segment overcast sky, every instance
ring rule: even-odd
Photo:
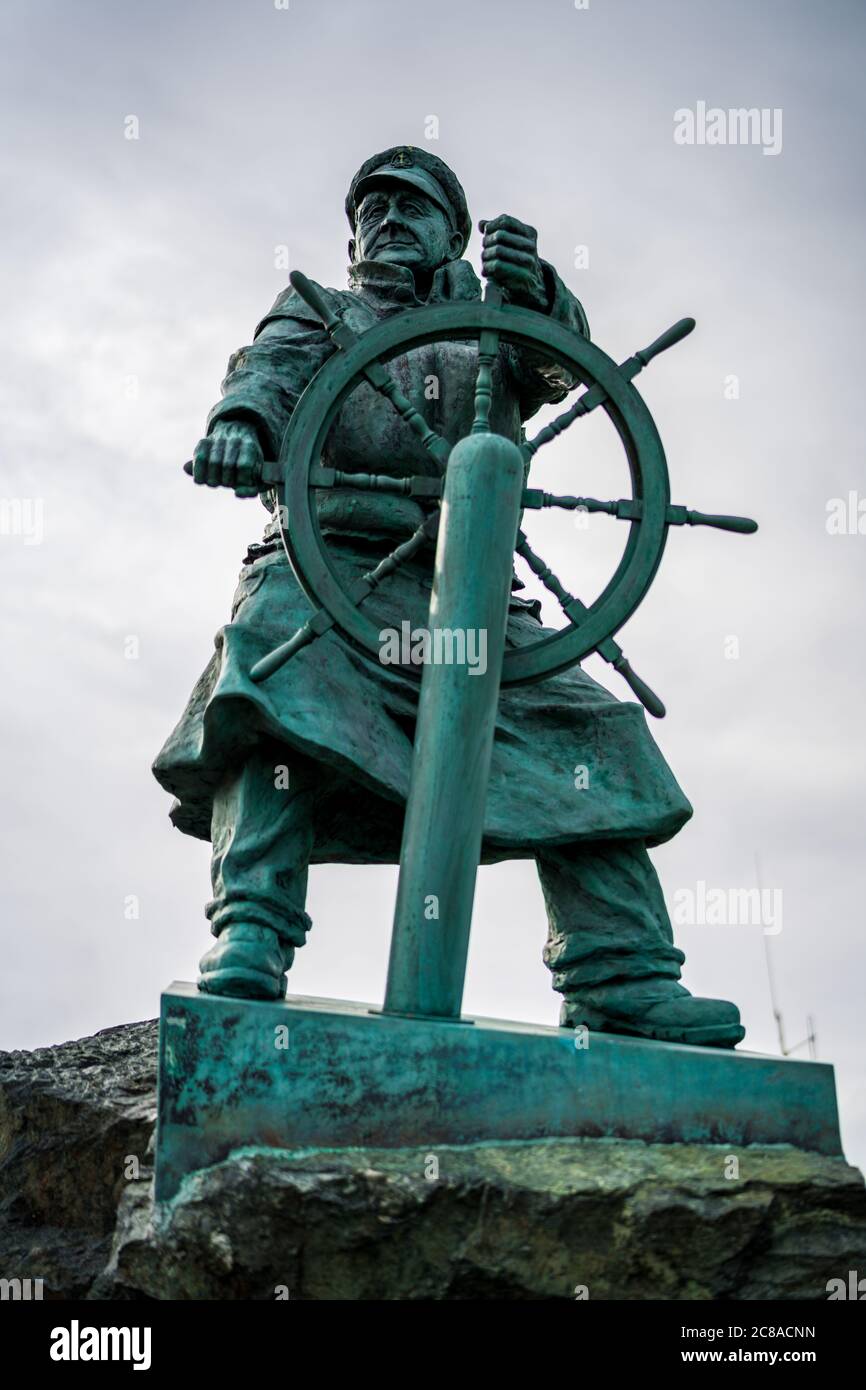
[[[681,889],[753,887],[782,890],[783,930],[766,938],[760,926],[677,928],[690,989],[738,1001],[752,1051],[777,1052],[764,949],[769,944],[788,1041],[800,1041],[813,1014],[820,1058],[836,1065],[847,1155],[866,1163],[866,1070],[863,1059],[864,535],[828,533],[828,501],[866,494],[861,397],[864,10],[853,0],[594,0],[582,11],[570,0],[289,0],[231,0],[23,4],[8,0],[2,12],[3,360],[0,372],[3,498],[22,500],[2,533],[3,945],[1,1047],[37,1047],[157,1013],[160,990],[174,978],[192,979],[207,938],[208,846],[174,832],[149,764],[179,715],[227,614],[245,544],[262,530],[260,504],[194,486],[182,473],[233,349],[244,343],[288,276],[275,248],[323,284],[344,285],[348,228],[341,208],[350,176],[367,155],[395,143],[426,144],[456,168],[476,219],[508,211],[538,226],[540,249],[584,302],[595,341],[620,360],[686,313],[699,328],[640,379],[666,445],[675,502],[758,517],[757,537],[675,530],[651,594],[619,638],[637,669],[668,703],[668,718],[652,730],[697,812],[687,829],[655,855],[671,911]],[[555,1023],[558,1003],[540,958],[546,923],[531,862],[481,871],[465,1005],[469,1012]],[[316,926],[290,977],[294,992],[381,1001],[396,871],[325,866],[312,872],[309,906]],[[592,419],[538,462],[537,485],[617,496],[627,480],[604,421]],[[533,534],[562,577],[586,597],[600,587],[621,533],[603,516],[584,534],[566,518],[546,519]],[[775,110],[775,155],[756,144],[676,144],[676,112],[699,104]],[[587,668],[625,697],[619,677],[590,662]]]

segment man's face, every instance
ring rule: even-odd
[[[359,260],[375,260],[409,268],[414,272],[431,272],[460,253],[461,237],[452,227],[444,211],[423,193],[408,185],[384,184],[379,188],[371,188],[364,196],[357,210],[353,258]]]

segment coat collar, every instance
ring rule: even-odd
[[[434,272],[430,294],[426,301],[419,300],[415,292],[414,279],[410,268],[373,260],[365,260],[354,264],[348,268],[349,288],[365,298],[374,298],[390,305],[418,306],[424,303],[430,304],[479,298],[481,291],[480,283],[471,264],[464,260],[448,262]]]

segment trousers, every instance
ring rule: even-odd
[[[328,770],[265,743],[230,772],[216,792],[213,803],[211,880],[213,897],[204,909],[216,937],[231,923],[269,927],[281,938],[290,965],[295,948],[304,944],[312,924],[306,909],[308,869],[317,841],[323,801],[335,794]],[[552,987],[567,1000],[578,1000],[589,992],[597,999],[634,981],[679,977],[685,955],[675,946],[661,886],[642,839],[577,842],[537,853],[536,860],[547,916],[547,939],[541,956],[552,974]],[[341,796],[351,796],[351,784],[342,783]],[[377,862],[375,845],[371,847],[370,862]],[[393,853],[377,861],[393,863]]]

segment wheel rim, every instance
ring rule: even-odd
[[[330,356],[303,393],[285,435],[279,459],[284,468],[283,499],[288,520],[284,535],[293,570],[312,605],[329,610],[342,637],[372,660],[379,661],[379,626],[353,603],[331,561],[317,522],[316,489],[309,485],[310,468],[319,463],[324,442],[338,412],[366,367],[429,343],[462,338],[476,339],[484,328],[496,330],[505,341],[534,350],[547,348],[555,359],[572,369],[585,386],[598,384],[606,394],[602,406],[624,445],[634,497],[642,502],[642,518],[630,521],[626,546],[611,580],[580,620],[523,647],[505,652],[501,684],[506,687],[535,682],[564,671],[584,658],[623,626],[648,591],[663,554],[667,531],[666,517],[670,499],[667,467],[662,444],[650,412],[637,389],[620,374],[617,363],[594,344],[537,313],[515,307],[495,308],[476,301],[410,311],[372,326],[351,347]],[[421,679],[420,668],[400,667],[411,679]]]

